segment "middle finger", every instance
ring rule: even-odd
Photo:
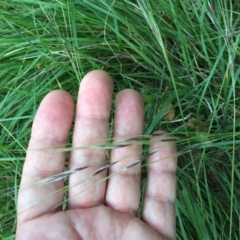
[[[73,139],[73,147],[97,145],[106,143],[108,136],[109,122],[113,85],[111,78],[105,71],[96,70],[87,74],[83,79],[81,83],[78,97],[76,118],[75,123]],[[106,175],[105,171],[83,182],[80,182],[95,171],[99,166],[91,167],[75,173],[69,177],[69,191],[68,198],[69,196],[68,209],[76,208],[93,207],[103,202],[105,193],[105,186],[106,182],[92,186]],[[106,150],[83,149],[85,150],[73,150],[70,157],[69,169],[72,170],[77,168],[105,162],[106,154]]]

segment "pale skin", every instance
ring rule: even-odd
[[[54,196],[50,194],[63,188],[63,180],[40,186],[34,186],[23,190],[23,186],[30,185],[39,180],[63,171],[66,157],[64,151],[55,152],[42,150],[38,151],[31,151],[31,149],[51,149],[65,146],[72,123],[74,112],[74,103],[71,96],[67,92],[60,90],[51,92],[42,100],[33,123],[31,137],[22,175],[21,186],[18,199],[17,239],[42,239],[100,240],[105,239],[117,240],[132,239],[143,240],[176,239],[175,221],[176,173],[177,164],[176,149],[174,145],[156,141],[150,145],[149,151],[159,148],[158,152],[149,157],[149,163],[148,180],[144,201],[142,219],[136,217],[140,196],[140,177],[141,169],[139,165],[121,174],[115,176],[83,192],[82,191],[108,175],[106,170],[82,184],[76,182],[90,174],[96,168],[88,169],[74,174],[69,178],[68,199],[67,210],[62,210],[61,205],[64,196],[62,192]],[[73,147],[81,145],[105,144],[109,135],[109,121],[113,87],[112,78],[105,72],[98,69],[87,74],[81,82],[78,97],[73,138],[72,143]],[[144,116],[144,110],[143,101],[139,93],[130,89],[126,89],[118,93],[115,102],[114,133],[115,140],[125,140],[124,136],[143,134]],[[106,156],[106,150],[91,150],[93,149],[71,151],[69,169],[100,162],[104,163]],[[132,162],[140,157],[142,146],[137,145],[112,150],[110,157],[110,162],[122,158],[121,162],[113,166],[108,174],[112,173]],[[164,135],[153,138],[163,139]],[[40,200],[49,195],[50,199]]]

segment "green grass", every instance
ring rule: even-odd
[[[178,186],[176,206],[178,239],[240,239],[240,140],[239,136],[240,132],[240,33],[239,29],[240,19],[240,4],[236,1],[213,0],[215,1],[167,0],[110,1],[106,0],[48,0],[44,1],[28,0],[0,0],[0,184],[0,239],[11,239],[15,233],[16,221],[16,202],[22,167],[31,129],[31,124],[41,99],[50,91],[56,89],[63,89],[71,93],[76,101],[79,84],[86,73],[94,69],[103,69],[109,72],[114,82],[114,97],[121,89],[130,88],[138,90],[142,95],[145,102],[145,134],[151,134],[154,130],[162,129],[174,134],[183,134],[191,137],[177,144],[179,152],[178,179]],[[173,104],[176,114],[174,120],[170,122],[164,120],[164,113],[169,103]],[[142,192],[146,182],[145,169],[143,165]],[[209,1],[214,7],[214,12],[209,6]],[[190,151],[194,146],[199,148]]]

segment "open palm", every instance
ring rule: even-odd
[[[63,180],[54,182],[44,185],[37,185],[24,189],[24,185],[29,185],[42,179],[63,172],[66,157],[64,151],[50,151],[42,149],[58,149],[65,146],[71,126],[74,110],[74,104],[70,95],[64,91],[57,90],[50,93],[44,98],[39,108],[33,124],[29,148],[24,166],[18,200],[18,214],[17,239],[85,239],[89,240],[100,239],[175,239],[175,215],[174,206],[176,187],[176,178],[175,174],[177,162],[175,155],[175,149],[174,145],[167,146],[159,141],[154,141],[150,146],[149,151],[159,148],[157,152],[149,157],[148,162],[156,162],[149,165],[148,174],[148,181],[144,201],[142,219],[136,217],[140,196],[140,166],[138,165],[121,174],[116,172],[140,158],[142,146],[137,145],[111,150],[110,161],[123,160],[111,167],[108,174],[117,174],[106,181],[99,182],[106,177],[106,170],[100,173],[86,181],[78,184],[83,179],[98,168],[96,167],[87,168],[83,171],[77,172],[69,177],[68,200],[67,210],[62,210],[62,203],[64,199],[63,186]],[[106,72],[98,70],[87,74],[81,82],[78,98],[72,146],[75,150],[71,152],[69,163],[69,170],[98,163],[105,164],[106,154],[106,149],[91,149],[77,150],[78,145],[87,146],[106,143],[109,136],[109,120],[113,87],[112,80]],[[143,134],[144,112],[142,97],[134,90],[127,89],[120,92],[116,98],[114,125],[114,141],[126,140],[126,136]],[[157,137],[161,139],[164,135]],[[95,185],[96,181],[101,183]]]

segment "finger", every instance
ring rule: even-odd
[[[54,148],[64,148],[72,122],[74,105],[71,96],[65,91],[56,90],[50,93],[42,100],[34,120],[32,128],[32,132],[27,154],[23,170],[20,189],[18,199],[18,222],[19,224],[25,221],[32,219],[49,211],[56,211],[52,209],[63,201],[63,193],[55,195],[51,195],[55,192],[59,190],[63,187],[63,181],[56,182],[45,185],[38,185],[33,186],[33,184],[42,179],[53,175],[62,172],[64,167],[65,157],[64,152],[58,151],[53,151]],[[33,187],[25,187],[30,185]]]
[[[133,90],[127,89],[119,93],[116,98],[116,106],[114,124],[114,137],[115,141],[119,141],[126,140],[126,135],[137,135],[142,134],[143,128],[144,113],[143,108],[143,102],[141,96],[137,92]],[[140,190],[140,166],[138,165],[121,174],[120,173],[115,176],[110,178],[108,182],[106,197],[106,204],[116,210],[126,212],[136,212],[138,207],[139,202]],[[123,159],[121,161],[111,167],[109,173],[112,174],[117,173],[121,169],[132,163],[140,158],[141,154],[142,146],[136,145],[112,150],[111,155],[111,162],[118,161],[116,160]]]
[[[176,195],[176,173],[177,163],[176,150],[175,145],[171,142],[156,142],[156,140],[166,139],[168,135],[164,131],[159,131],[155,133],[164,133],[159,137],[153,137],[154,144],[153,142],[149,148],[150,153],[155,151],[159,149],[159,151],[149,157],[148,178],[147,186],[146,190],[145,195],[142,218],[147,224],[161,233],[166,237],[170,239],[175,239],[175,206],[174,206]]]
[[[77,110],[73,140],[73,147],[97,145],[106,143],[108,138],[109,120],[113,87],[113,83],[110,76],[104,71],[97,70],[89,73],[84,77],[81,83],[78,97]],[[106,151],[101,149],[99,150],[87,149],[85,150],[74,150],[71,155],[69,168],[72,169],[94,164],[98,164],[98,166],[89,168],[74,174],[69,178],[69,203],[68,208],[72,208],[89,207],[97,205],[104,200],[105,190],[105,182],[97,185],[93,187],[94,184],[106,176],[106,172],[101,173],[84,182],[79,183],[98,168],[100,163],[105,163]],[[87,191],[83,191],[90,187]]]

